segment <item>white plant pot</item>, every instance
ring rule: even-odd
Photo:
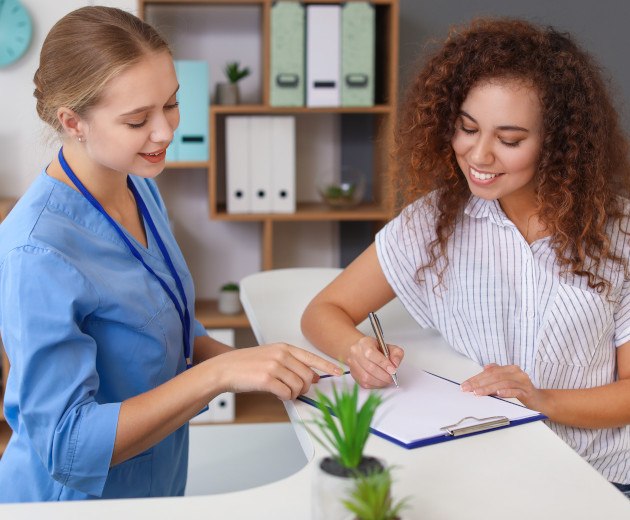
[[[233,315],[241,313],[242,309],[240,301],[240,296],[238,291],[222,291],[219,293],[218,306],[218,311],[223,314]]]
[[[240,103],[240,92],[238,84],[228,83],[217,83],[216,87],[215,100],[216,105],[236,105]]]
[[[323,459],[314,466],[314,475],[312,481],[312,520],[355,520],[355,515],[343,506],[343,500],[348,499],[354,486],[354,481],[352,477],[345,477],[333,475],[327,472],[321,468],[321,463],[326,459]],[[383,461],[377,461],[382,465]]]

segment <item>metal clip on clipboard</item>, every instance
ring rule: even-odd
[[[504,416],[496,416],[484,418],[478,418],[470,416],[462,419],[455,424],[442,427],[440,430],[445,431],[447,436],[459,436],[506,426],[510,425],[510,422],[508,418]],[[462,423],[474,421],[474,424],[462,425]]]

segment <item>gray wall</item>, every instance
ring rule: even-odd
[[[596,58],[602,67],[604,77],[609,79],[613,96],[621,115],[622,123],[626,131],[630,131],[630,32],[630,0],[519,0],[401,0],[400,9],[400,84],[403,89],[410,75],[417,66],[417,60],[425,43],[432,38],[442,39],[446,36],[449,26],[466,22],[477,16],[499,16],[520,17],[545,25],[552,25],[557,29],[570,32],[579,43]]]
[[[478,16],[503,16],[524,18],[543,25],[551,25],[560,30],[570,32],[581,45],[598,60],[604,77],[609,82],[611,94],[620,114],[620,120],[626,132],[630,132],[630,0],[463,0],[400,0],[400,63],[399,86],[403,91],[410,78],[420,65],[420,58],[428,42],[442,41],[446,36],[451,25],[464,23]],[[340,223],[341,240],[340,265],[345,267],[371,242],[373,229],[369,223],[352,223]],[[349,147],[344,144],[342,152],[345,161],[351,164],[360,163],[363,158],[372,156],[370,151]],[[341,129],[344,142],[351,141],[354,134],[359,130],[352,120],[347,119]],[[364,165],[366,172],[371,173],[370,168]]]

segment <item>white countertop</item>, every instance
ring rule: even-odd
[[[394,498],[411,497],[409,509],[403,511],[403,519],[488,519],[601,519],[612,520],[630,518],[630,502],[540,421],[412,450],[407,450],[371,434],[366,447],[366,454],[376,456],[395,466],[393,492]],[[241,519],[272,518],[276,520],[306,519],[310,517],[312,476],[316,464],[325,454],[319,445],[313,443],[301,423],[318,411],[303,402],[288,402],[286,406],[308,461],[305,467],[288,477],[266,485],[235,492],[211,495],[174,498],[98,501],[12,505],[0,505],[0,518],[14,520],[44,518],[48,520],[132,518],[169,519],[173,518],[200,519],[220,518]],[[315,291],[334,275],[335,270],[313,270],[307,277],[296,269],[282,275],[283,292],[269,305],[269,292],[276,287],[274,277],[241,285],[242,297],[258,339],[270,341],[282,340],[308,347],[297,326],[303,307]],[[418,329],[395,303],[379,313],[388,341],[406,346],[406,361],[459,382],[479,369],[474,363],[454,352],[434,331]],[[258,285],[267,295],[263,304],[258,304]],[[288,284],[287,275],[295,277]]]

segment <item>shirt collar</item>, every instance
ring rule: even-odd
[[[464,209],[465,214],[472,218],[478,219],[487,218],[491,221],[501,226],[507,225],[511,223],[499,204],[498,200],[486,200],[473,195],[471,195]]]

